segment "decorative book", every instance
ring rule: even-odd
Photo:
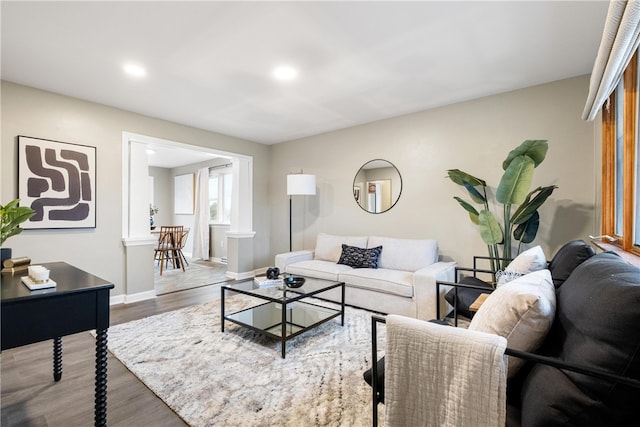
[[[268,287],[282,285],[284,280],[280,279],[267,279],[266,276],[256,276],[253,281],[261,287]]]
[[[32,279],[28,276],[23,276],[22,275],[21,280],[30,290],[36,290],[49,288],[56,287],[57,283],[51,279],[46,280],[42,283],[38,283]]]

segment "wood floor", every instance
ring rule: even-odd
[[[1,403],[0,425],[5,427],[76,426],[92,426],[94,421],[95,338],[88,332],[63,337],[63,379],[57,383],[53,382],[52,340],[1,352]],[[139,426],[186,426],[184,422],[116,359],[109,352],[108,361],[108,404],[107,425],[112,426],[132,427]],[[155,299],[131,304],[112,306],[110,314],[111,326],[188,306],[220,299],[220,283],[160,296]]]

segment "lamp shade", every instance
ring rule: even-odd
[[[287,176],[287,195],[316,195],[316,175],[300,174],[292,174]]]

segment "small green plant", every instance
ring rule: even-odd
[[[20,233],[22,230],[20,224],[26,221],[34,215],[35,211],[28,207],[23,207],[19,206],[19,199],[15,199],[4,206],[0,205],[0,246],[3,246],[5,241],[10,237]]]
[[[525,140],[522,144],[510,152],[502,165],[504,172],[495,194],[495,204],[501,204],[503,219],[502,225],[491,211],[485,181],[458,169],[447,170],[448,177],[455,183],[464,187],[473,202],[482,206],[480,212],[470,203],[458,197],[453,197],[468,213],[472,222],[478,225],[481,237],[487,245],[489,255],[492,259],[497,258],[512,259],[512,236],[518,243],[517,253],[519,253],[522,243],[530,243],[535,239],[539,226],[540,215],[537,211],[557,187],[553,185],[529,190],[532,184],[534,169],[545,159],[548,148],[547,140]],[[501,266],[500,261],[492,262],[491,266],[494,271],[501,268],[505,268],[508,261],[504,260]],[[502,244],[502,255],[498,246]],[[512,214],[513,206],[517,207]]]

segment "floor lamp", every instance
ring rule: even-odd
[[[287,193],[289,196],[289,230],[290,244],[289,251],[292,252],[292,196],[297,195],[316,195],[316,179],[315,175],[301,174],[295,174],[287,175]]]

